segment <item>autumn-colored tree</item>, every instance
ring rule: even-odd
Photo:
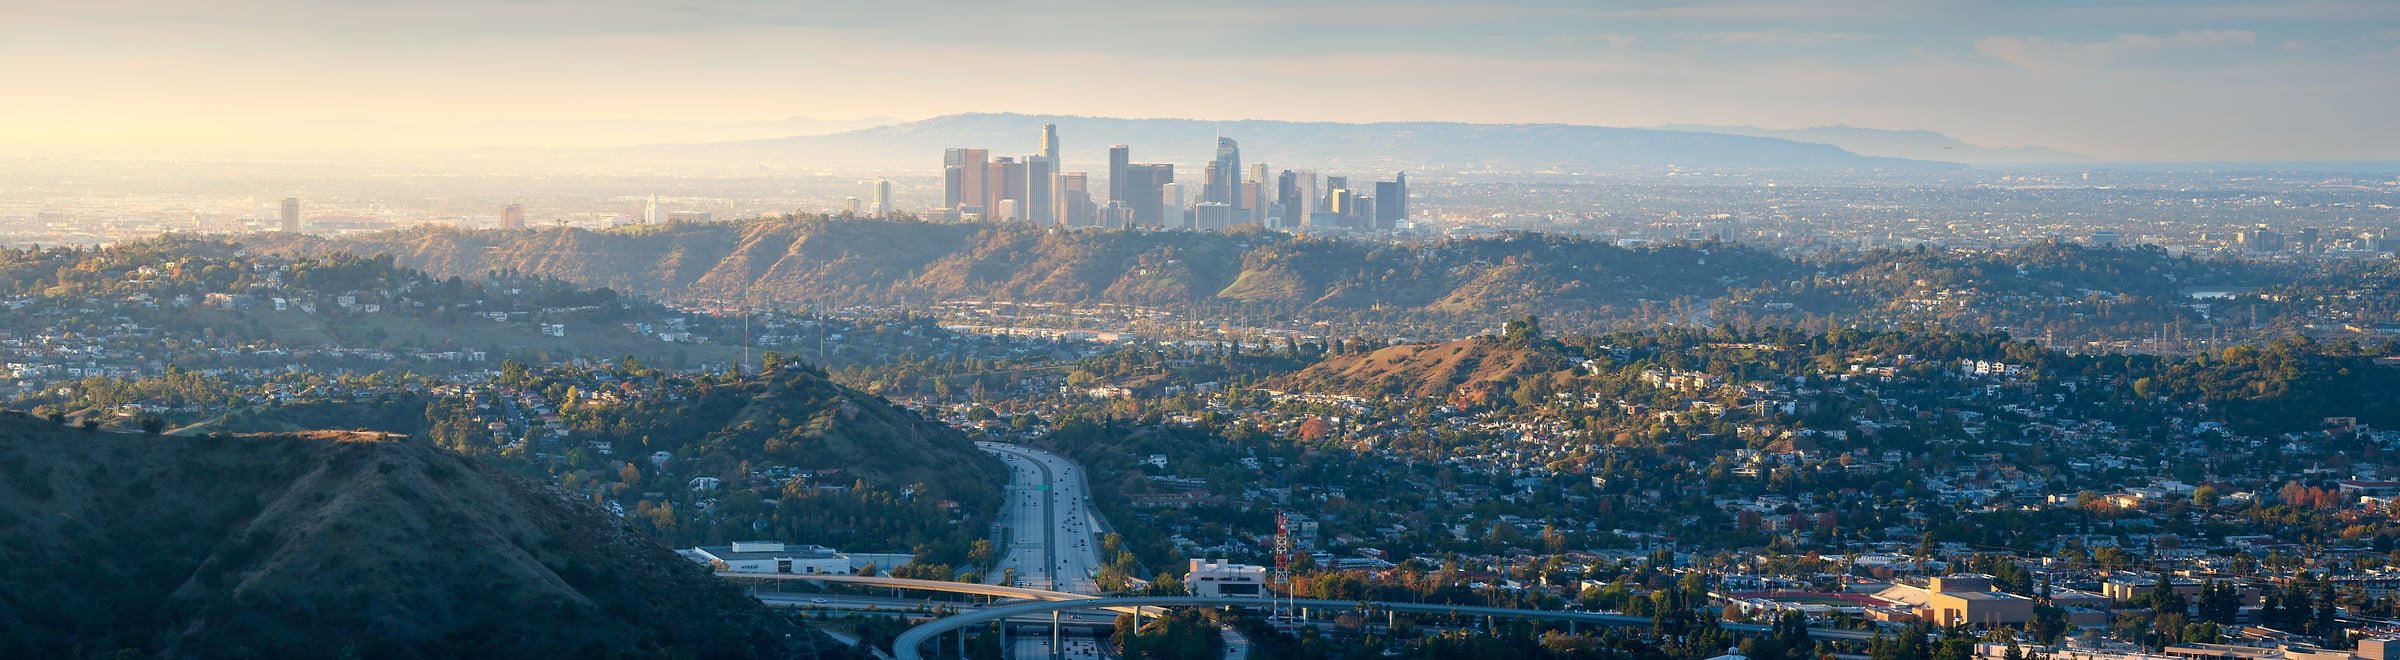
[[[1311,417],[1300,425],[1295,432],[1300,439],[1306,441],[1314,441],[1319,440],[1330,434],[1332,430],[1331,424],[1321,417]]]

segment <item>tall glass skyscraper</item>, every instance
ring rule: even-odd
[[[1213,181],[1208,182],[1208,188],[1204,193],[1203,201],[1230,204],[1237,210],[1241,208],[1239,177],[1242,172],[1238,143],[1234,139],[1219,137],[1214,164],[1218,177]]]

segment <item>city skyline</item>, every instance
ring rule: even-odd
[[[1107,147],[1109,196],[1098,201],[1081,194],[1084,171],[1055,172],[1052,164],[1061,161],[1060,134],[1055,123],[1041,126],[1039,152],[1022,158],[988,156],[989,148],[945,147],[942,167],[943,207],[928,210],[926,217],[949,221],[975,219],[1087,228],[1137,227],[1221,231],[1256,224],[1273,230],[1401,231],[1413,229],[1406,172],[1395,173],[1393,180],[1373,182],[1371,190],[1349,191],[1345,176],[1327,177],[1326,195],[1318,197],[1315,170],[1284,170],[1272,175],[1268,163],[1254,162],[1243,168],[1238,140],[1219,134],[1214,157],[1204,165],[1196,204],[1186,205],[1184,192],[1191,183],[1175,181],[1173,164],[1131,163],[1131,145],[1117,144]],[[878,200],[887,198],[889,180],[876,181]]]
[[[1611,126],[1718,124],[1795,128],[1836,124],[1939,131],[1978,145],[2040,145],[2118,160],[2378,160],[2400,155],[2400,138],[2377,113],[2400,99],[2400,7],[2378,2],[2173,2],[1911,3],[1900,12],[1887,2],[1759,3],[1743,0],[1577,4],[1518,2],[1489,6],[1454,3],[1183,6],[1134,2],[1101,14],[1048,3],[996,10],[936,3],[866,8],[754,3],[432,5],[401,8],[279,0],[241,0],[200,9],[162,3],[143,7],[18,6],[0,10],[0,83],[41,101],[0,110],[0,144],[58,148],[97,144],[132,149],[227,145],[338,148],[512,144],[511,139],[561,143],[647,133],[615,119],[711,126],[769,123],[792,116],[918,118],[986,109],[1116,116],[1371,121],[1537,122]],[[1078,37],[984,49],[976,40],[1029,24]],[[1061,75],[956,78],[952,63],[968,55],[1000,65],[994,70],[1053,71]]]

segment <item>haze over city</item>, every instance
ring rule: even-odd
[[[1618,126],[1692,124],[1798,128],[1837,124],[1937,131],[1984,146],[2036,145],[2113,160],[2288,161],[2391,160],[2400,149],[2387,109],[2400,104],[2400,5],[2374,0],[2114,0],[2098,2],[1837,1],[1437,2],[1000,3],[642,2],[373,3],[231,0],[222,2],[12,3],[0,8],[0,84],[18,101],[0,109],[0,144],[55,154],[92,146],[132,155],[190,147],[426,148],[482,146],[580,146],[776,137],[971,111],[1230,120],[1539,122]]]
[[[1021,2],[678,0],[223,0],[0,3],[0,658],[630,658],[871,660],[2400,660],[2400,627],[2400,90],[2400,4],[2390,0],[1428,0]]]

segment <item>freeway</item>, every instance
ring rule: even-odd
[[[1012,476],[998,529],[1006,533],[1004,551],[987,579],[995,584],[1014,570],[1017,586],[1084,594],[1099,593],[1094,577],[1101,563],[1093,533],[1095,524],[1085,473],[1071,461],[1053,454],[1006,443],[978,442],[978,448],[1001,457],[1010,467]]]
[[[895,639],[893,653],[898,660],[920,659],[919,647],[941,635],[975,625],[1031,615],[1079,609],[1109,608],[1265,606],[1266,601],[1260,600],[1184,596],[1180,597],[1109,597],[1035,602],[987,607],[915,626]],[[1433,604],[1300,599],[1286,602],[1292,606],[1327,611],[1354,610],[1364,608],[1422,614],[1533,619],[1621,627],[1646,627],[1652,625],[1651,618],[1616,614],[1555,610],[1538,610]],[[1821,639],[1872,640],[1873,631],[1810,628],[1810,636]],[[1748,632],[1766,631],[1767,625],[1724,624],[1727,629]]]
[[[961,613],[921,625],[895,641],[900,658],[916,657],[913,646],[900,646],[914,634],[919,644],[942,633],[981,623],[1005,619],[1021,622],[1039,622],[1018,617],[1086,609],[1132,612],[1139,608],[1182,606],[1227,606],[1266,607],[1268,601],[1234,598],[1176,597],[1139,598],[1107,597],[1016,587],[914,579],[814,574],[774,574],[719,572],[721,578],[795,580],[844,583],[912,590],[949,592],[1034,600],[1039,602],[978,606],[953,604]],[[1413,613],[1483,617],[1502,617],[1574,622],[1617,627],[1646,627],[1653,624],[1651,618],[1617,614],[1561,610],[1530,610],[1476,606],[1368,601],[1334,601],[1303,599],[1286,603],[1320,611],[1346,611],[1363,607]],[[1811,638],[1865,641],[1873,639],[1875,631],[1811,627]],[[1721,627],[1738,632],[1766,632],[1770,626],[1726,623]]]

